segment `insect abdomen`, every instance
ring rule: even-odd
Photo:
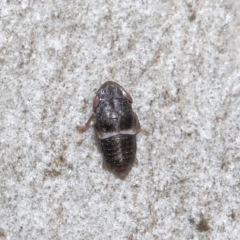
[[[117,172],[120,173],[125,173],[131,166],[135,158],[136,152],[136,135],[120,134],[104,139],[100,139],[101,148],[104,158],[107,164]]]

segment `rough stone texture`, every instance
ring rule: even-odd
[[[240,133],[240,8],[239,1],[190,1],[145,0],[141,1],[55,1],[51,0],[35,1],[13,1],[2,0],[0,4],[0,71],[1,75],[0,98],[0,239],[18,240],[23,239],[133,239],[239,239],[240,226]],[[143,128],[149,131],[149,136],[138,134],[138,162],[125,180],[121,180],[102,168],[102,158],[94,142],[93,129],[81,135],[76,130],[77,124],[84,124],[90,115],[93,96],[98,87],[107,80],[114,80],[129,90],[134,100],[133,107],[138,114]]]

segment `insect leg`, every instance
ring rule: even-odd
[[[136,127],[137,133],[141,131],[144,135],[149,135],[149,132],[146,130],[141,128],[141,126],[137,115],[134,111],[134,114],[136,122]]]
[[[89,129],[91,125],[91,123],[94,119],[95,118],[95,114],[92,114],[85,125],[83,126],[78,126],[76,127],[79,132],[83,133]]]

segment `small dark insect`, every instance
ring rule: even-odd
[[[136,135],[141,129],[137,115],[132,109],[132,97],[126,92],[122,86],[112,81],[107,81],[99,88],[93,101],[93,113],[87,122],[84,127],[78,126],[77,129],[81,132],[85,132],[90,126],[92,121],[94,121],[94,126],[97,138],[99,141],[99,146],[104,158],[104,160],[107,166],[120,176],[125,176],[131,168],[136,156]]]

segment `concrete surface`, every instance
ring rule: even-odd
[[[239,1],[168,1],[164,0],[124,1],[46,1],[12,1],[2,0],[0,4],[0,70],[1,76],[0,93],[0,239],[85,239],[140,239],[239,239],[240,225],[240,132],[240,8]],[[133,107],[138,114],[143,128],[149,131],[150,135],[138,134],[138,162],[124,181],[102,168],[102,157],[95,145],[92,129],[81,135],[76,130],[76,126],[86,122],[91,113],[92,97],[101,84],[108,80],[117,81],[130,92],[134,100]]]

